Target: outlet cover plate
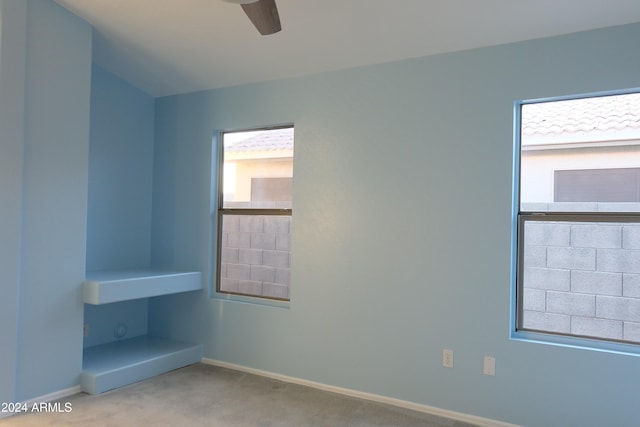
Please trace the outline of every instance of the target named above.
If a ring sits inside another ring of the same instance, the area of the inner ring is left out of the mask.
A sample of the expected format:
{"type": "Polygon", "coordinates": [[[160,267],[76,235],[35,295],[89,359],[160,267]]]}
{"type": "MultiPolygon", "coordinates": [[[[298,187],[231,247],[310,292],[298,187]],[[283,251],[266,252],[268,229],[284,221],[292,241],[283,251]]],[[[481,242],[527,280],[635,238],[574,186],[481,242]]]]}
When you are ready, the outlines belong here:
{"type": "Polygon", "coordinates": [[[453,350],[447,349],[443,349],[442,354],[442,366],[448,368],[453,368],[453,350]]]}
{"type": "Polygon", "coordinates": [[[490,376],[495,376],[495,358],[490,356],[485,356],[484,358],[483,371],[484,374],[490,376]]]}

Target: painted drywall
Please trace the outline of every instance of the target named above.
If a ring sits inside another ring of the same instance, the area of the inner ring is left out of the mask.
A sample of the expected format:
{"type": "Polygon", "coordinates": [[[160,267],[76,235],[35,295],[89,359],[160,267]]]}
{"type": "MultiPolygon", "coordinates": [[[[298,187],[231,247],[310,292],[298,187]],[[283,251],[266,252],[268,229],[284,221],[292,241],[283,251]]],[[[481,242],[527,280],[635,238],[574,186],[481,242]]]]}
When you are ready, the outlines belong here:
{"type": "Polygon", "coordinates": [[[148,298],[140,298],[142,299],[131,300],[114,303],[98,305],[85,304],[84,313],[84,325],[86,325],[87,334],[84,338],[83,343],[83,348],[89,347],[144,335],[148,333],[148,298]]]}
{"type": "Polygon", "coordinates": [[[13,370],[14,391],[2,388],[3,402],[20,401],[77,386],[81,367],[82,329],[82,306],[80,285],[84,277],[85,259],[91,46],[91,27],[53,2],[46,0],[2,0],[2,67],[6,52],[17,60],[15,70],[6,74],[3,67],[1,76],[2,113],[9,112],[10,127],[2,127],[2,157],[13,163],[6,172],[8,181],[2,180],[3,193],[11,197],[8,223],[0,226],[4,232],[11,226],[10,240],[3,243],[2,263],[13,263],[13,269],[3,270],[2,295],[7,295],[8,313],[16,313],[17,323],[9,321],[4,327],[8,337],[17,337],[14,343],[9,339],[0,359],[2,372],[13,370]],[[10,37],[5,37],[6,28],[12,28],[10,37]],[[16,105],[6,109],[14,100],[16,105]]]}
{"type": "Polygon", "coordinates": [[[212,136],[215,130],[295,123],[294,187],[291,298],[289,308],[242,303],[189,294],[156,299],[150,303],[150,329],[156,333],[204,343],[205,357],[300,378],[532,427],[556,425],[638,425],[635,385],[640,379],[639,357],[510,340],[510,268],[513,102],[518,100],[640,86],[640,58],[637,54],[640,24],[553,38],[422,58],[306,77],[163,98],[156,101],[156,134],[153,200],[152,262],[179,268],[197,268],[213,281],[212,218],[212,136]],[[481,373],[484,355],[496,357],[496,377],[481,373]],[[454,349],[454,369],[441,368],[441,349],[454,349]]]}
{"type": "Polygon", "coordinates": [[[0,402],[11,402],[15,393],[16,377],[18,322],[17,324],[18,294],[20,280],[22,209],[22,168],[23,158],[22,143],[24,139],[24,93],[25,83],[26,3],[4,0],[0,0],[0,181],[0,245],[0,325],[3,325],[3,332],[0,336],[0,369],[0,402]]]}
{"type": "MultiPolygon", "coordinates": [[[[154,127],[154,98],[95,64],[92,68],[88,204],[86,262],[87,271],[149,268],[150,260],[154,127]]],[[[99,306],[85,305],[84,322],[88,328],[88,335],[84,339],[84,347],[147,334],[148,299],[137,300],[99,306]],[[126,335],[116,337],[114,330],[126,324],[126,335]]]]}
{"type": "Polygon", "coordinates": [[[95,65],[92,69],[88,207],[87,242],[87,271],[139,268],[148,268],[150,263],[151,205],[152,190],[154,98],[100,67],[95,65]]]}

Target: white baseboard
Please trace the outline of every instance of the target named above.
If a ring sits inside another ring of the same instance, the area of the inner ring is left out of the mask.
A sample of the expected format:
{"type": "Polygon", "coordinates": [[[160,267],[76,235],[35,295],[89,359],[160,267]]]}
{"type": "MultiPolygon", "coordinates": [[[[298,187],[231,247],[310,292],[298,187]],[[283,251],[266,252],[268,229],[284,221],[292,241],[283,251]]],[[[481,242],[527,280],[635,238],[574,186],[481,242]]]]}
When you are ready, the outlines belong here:
{"type": "Polygon", "coordinates": [[[321,390],[390,405],[452,419],[458,421],[471,423],[483,427],[521,427],[517,425],[485,418],[439,408],[375,394],[334,386],[317,382],[261,370],[226,362],[208,358],[202,358],[202,363],[240,371],[286,382],[310,387],[321,390]]]}
{"type": "Polygon", "coordinates": [[[66,389],[51,393],[31,399],[26,401],[27,405],[32,405],[35,403],[46,402],[50,402],[55,400],[62,399],[81,392],[81,385],[77,385],[66,389]]]}
{"type": "MultiPolygon", "coordinates": [[[[56,400],[62,399],[81,392],[80,384],[72,387],[51,393],[27,400],[19,403],[22,405],[26,405],[26,407],[32,407],[34,404],[50,402],[56,400]]],[[[16,414],[12,413],[0,413],[0,419],[9,417],[16,414]]]]}

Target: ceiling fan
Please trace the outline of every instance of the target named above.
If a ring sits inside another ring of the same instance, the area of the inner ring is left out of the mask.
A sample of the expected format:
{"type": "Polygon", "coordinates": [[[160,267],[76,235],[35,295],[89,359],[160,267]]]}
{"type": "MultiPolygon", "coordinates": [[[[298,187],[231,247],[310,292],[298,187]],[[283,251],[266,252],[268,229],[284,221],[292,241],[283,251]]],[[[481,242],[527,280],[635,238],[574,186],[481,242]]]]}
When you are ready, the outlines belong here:
{"type": "Polygon", "coordinates": [[[261,35],[268,35],[276,33],[281,30],[281,26],[278,12],[275,0],[222,0],[231,3],[240,4],[245,13],[249,18],[261,35]]]}

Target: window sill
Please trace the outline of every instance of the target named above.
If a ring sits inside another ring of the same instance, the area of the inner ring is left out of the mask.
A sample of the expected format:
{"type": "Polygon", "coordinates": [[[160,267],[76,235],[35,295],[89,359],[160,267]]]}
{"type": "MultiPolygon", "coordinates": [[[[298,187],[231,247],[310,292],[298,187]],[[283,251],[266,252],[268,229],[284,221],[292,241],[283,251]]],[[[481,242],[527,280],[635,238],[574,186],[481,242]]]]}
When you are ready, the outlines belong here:
{"type": "Polygon", "coordinates": [[[526,331],[511,331],[510,340],[525,342],[583,350],[605,352],[615,354],[633,356],[640,356],[640,345],[628,343],[608,341],[577,337],[557,335],[538,332],[526,331]]]}
{"type": "Polygon", "coordinates": [[[289,309],[291,304],[290,300],[280,300],[258,297],[243,295],[223,293],[214,291],[212,295],[212,299],[226,302],[237,303],[276,308],[289,309]]]}

